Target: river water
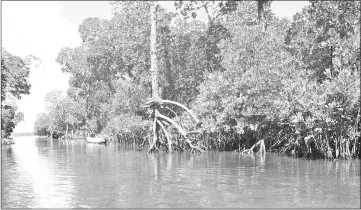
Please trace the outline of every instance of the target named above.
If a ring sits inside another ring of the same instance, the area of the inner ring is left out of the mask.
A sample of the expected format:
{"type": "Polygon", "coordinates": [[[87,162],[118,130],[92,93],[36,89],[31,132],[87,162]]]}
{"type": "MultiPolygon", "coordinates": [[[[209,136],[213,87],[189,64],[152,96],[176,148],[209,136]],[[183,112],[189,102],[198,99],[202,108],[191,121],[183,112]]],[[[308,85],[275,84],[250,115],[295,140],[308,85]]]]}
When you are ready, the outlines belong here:
{"type": "Polygon", "coordinates": [[[166,153],[149,154],[145,152],[122,148],[118,145],[113,144],[106,146],[102,145],[88,144],[83,140],[51,140],[28,136],[14,138],[16,144],[8,146],[2,146],[2,179],[2,208],[156,208],[271,208],[275,207],[288,208],[360,208],[360,160],[342,161],[334,161],[293,159],[272,154],[268,154],[264,157],[244,156],[230,152],[208,152],[204,154],[176,153],[170,155],[166,153]]]}

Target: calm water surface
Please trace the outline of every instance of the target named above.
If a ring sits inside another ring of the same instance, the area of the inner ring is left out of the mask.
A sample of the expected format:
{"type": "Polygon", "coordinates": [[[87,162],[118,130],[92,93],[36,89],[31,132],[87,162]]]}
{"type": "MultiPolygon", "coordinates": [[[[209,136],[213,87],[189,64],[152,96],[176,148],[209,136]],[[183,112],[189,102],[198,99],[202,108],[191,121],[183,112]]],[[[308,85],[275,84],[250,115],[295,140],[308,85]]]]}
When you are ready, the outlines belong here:
{"type": "Polygon", "coordinates": [[[39,139],[35,137],[16,137],[14,145],[2,147],[2,183],[2,208],[108,208],[147,207],[151,208],[174,207],[182,208],[193,207],[248,208],[252,207],[263,208],[281,207],[288,208],[321,208],[325,207],[344,208],[360,208],[360,160],[331,162],[320,160],[314,161],[295,159],[269,154],[264,157],[248,157],[229,152],[210,152],[203,154],[177,153],[170,155],[166,153],[152,154],[122,148],[117,145],[100,145],[88,144],[83,140],[59,140],[39,139]]]}

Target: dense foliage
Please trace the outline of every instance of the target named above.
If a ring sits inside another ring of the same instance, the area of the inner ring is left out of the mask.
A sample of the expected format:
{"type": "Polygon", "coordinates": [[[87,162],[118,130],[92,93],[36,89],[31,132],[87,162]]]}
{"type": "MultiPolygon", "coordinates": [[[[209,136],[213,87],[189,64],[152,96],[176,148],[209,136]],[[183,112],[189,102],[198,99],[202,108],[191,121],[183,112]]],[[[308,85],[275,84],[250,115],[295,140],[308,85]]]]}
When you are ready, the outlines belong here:
{"type": "MultiPolygon", "coordinates": [[[[176,6],[180,14],[170,13],[158,6],[157,16],[157,53],[159,77],[159,90],[161,98],[179,102],[191,108],[203,123],[196,128],[181,109],[163,107],[161,111],[189,130],[199,129],[200,134],[194,135],[193,142],[207,150],[232,150],[243,151],[263,139],[267,150],[302,157],[335,157],[350,158],[360,154],[360,3],[356,1],[313,1],[294,17],[293,21],[277,18],[270,10],[271,1],[240,1],[221,1],[217,2],[193,1],[186,3],[177,1],[176,6]],[[197,10],[205,10],[208,19],[207,23],[194,20],[197,10]]],[[[151,95],[150,62],[150,2],[131,2],[117,1],[112,3],[114,16],[109,21],[98,18],[87,18],[78,29],[84,42],[77,48],[63,48],[59,53],[57,61],[70,76],[70,88],[65,96],[58,92],[52,92],[46,100],[49,113],[39,115],[36,127],[39,134],[55,131],[66,134],[70,130],[80,135],[93,134],[103,134],[116,141],[144,145],[153,127],[147,111],[143,106],[151,95]]],[[[183,150],[189,147],[177,139],[181,137],[175,130],[169,133],[175,141],[173,148],[183,150]]],[[[169,134],[161,133],[162,143],[169,134]]]]}
{"type": "Polygon", "coordinates": [[[28,80],[29,75],[30,71],[31,57],[36,57],[30,55],[27,59],[20,58],[22,57],[12,55],[3,48],[2,47],[1,68],[1,138],[8,138],[11,134],[17,123],[24,119],[23,113],[17,110],[16,99],[21,99],[21,96],[29,94],[29,91],[31,86],[28,80]]]}

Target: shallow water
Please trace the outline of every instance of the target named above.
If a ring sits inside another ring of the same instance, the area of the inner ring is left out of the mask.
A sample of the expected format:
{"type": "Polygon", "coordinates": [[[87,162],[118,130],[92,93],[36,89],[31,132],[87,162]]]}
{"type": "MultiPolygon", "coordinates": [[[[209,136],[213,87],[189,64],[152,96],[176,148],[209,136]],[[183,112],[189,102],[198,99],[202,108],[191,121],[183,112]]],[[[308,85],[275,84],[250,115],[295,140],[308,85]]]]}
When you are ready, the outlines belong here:
{"type": "Polygon", "coordinates": [[[175,153],[170,155],[166,153],[150,154],[123,148],[113,144],[106,146],[102,145],[88,144],[83,140],[49,140],[29,136],[14,138],[16,144],[8,146],[2,146],[2,208],[130,208],[134,207],[163,208],[204,208],[208,207],[231,208],[325,208],[360,208],[360,160],[330,162],[322,160],[312,160],[295,159],[269,154],[264,157],[243,156],[236,153],[226,152],[210,152],[203,154],[175,153]]]}

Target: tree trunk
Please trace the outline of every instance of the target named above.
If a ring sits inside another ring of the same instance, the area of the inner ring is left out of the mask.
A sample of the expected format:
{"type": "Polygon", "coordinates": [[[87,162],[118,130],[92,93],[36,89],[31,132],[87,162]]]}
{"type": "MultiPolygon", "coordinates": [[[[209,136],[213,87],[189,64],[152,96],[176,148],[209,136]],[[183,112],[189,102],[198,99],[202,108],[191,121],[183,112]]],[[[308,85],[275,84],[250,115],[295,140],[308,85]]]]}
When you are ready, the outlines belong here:
{"type": "Polygon", "coordinates": [[[152,2],[150,10],[151,14],[150,13],[151,23],[151,30],[150,39],[151,44],[150,48],[151,56],[151,71],[152,91],[152,96],[153,98],[157,98],[158,96],[158,74],[157,63],[156,44],[156,40],[157,42],[156,36],[157,16],[156,11],[157,13],[156,5],[156,1],[152,2]]]}
{"type": "MultiPolygon", "coordinates": [[[[151,67],[150,71],[151,71],[152,93],[152,97],[153,99],[157,99],[159,98],[158,93],[158,77],[157,58],[156,47],[157,41],[156,36],[157,18],[157,14],[156,1],[153,1],[150,6],[150,16],[151,24],[150,41],[151,47],[150,45],[151,61],[151,67]]],[[[159,134],[158,136],[158,131],[159,129],[156,122],[157,120],[157,116],[159,112],[157,108],[157,106],[153,106],[153,115],[152,113],[154,123],[153,126],[153,142],[148,151],[151,151],[156,144],[158,140],[159,134]]]]}
{"type": "Polygon", "coordinates": [[[266,13],[265,8],[265,7],[269,6],[269,2],[271,1],[265,0],[258,0],[257,3],[258,17],[260,25],[261,23],[262,28],[262,32],[265,33],[267,28],[265,13],[266,13]]]}
{"type": "MultiPolygon", "coordinates": [[[[172,76],[171,60],[169,55],[167,42],[168,42],[166,38],[163,39],[164,47],[164,54],[166,69],[166,76],[168,84],[168,87],[167,96],[164,96],[171,99],[173,98],[173,97],[174,89],[174,82],[172,76]],[[173,92],[172,94],[171,94],[168,92],[171,91],[173,92]],[[170,97],[168,96],[172,96],[170,97]]],[[[167,35],[168,37],[168,34],[167,35]]]]}
{"type": "Polygon", "coordinates": [[[157,43],[156,35],[157,19],[157,13],[156,2],[158,1],[153,1],[150,6],[150,13],[151,27],[150,40],[151,44],[150,48],[151,58],[151,70],[152,94],[152,98],[145,104],[145,108],[152,109],[153,127],[153,141],[149,147],[148,152],[155,150],[159,150],[156,145],[159,145],[159,133],[160,127],[163,128],[164,133],[168,141],[169,152],[173,151],[171,145],[172,144],[171,140],[163,124],[173,125],[182,135],[193,151],[194,149],[203,152],[203,150],[196,146],[192,145],[192,143],[187,135],[188,133],[181,127],[171,119],[161,114],[158,109],[162,106],[166,104],[172,104],[185,109],[196,122],[198,127],[200,125],[199,121],[195,115],[187,108],[183,105],[173,101],[166,100],[162,100],[159,96],[158,74],[157,61],[157,55],[156,51],[157,43]]]}

